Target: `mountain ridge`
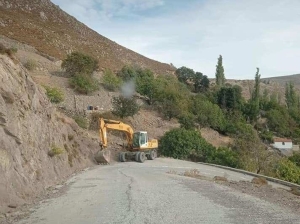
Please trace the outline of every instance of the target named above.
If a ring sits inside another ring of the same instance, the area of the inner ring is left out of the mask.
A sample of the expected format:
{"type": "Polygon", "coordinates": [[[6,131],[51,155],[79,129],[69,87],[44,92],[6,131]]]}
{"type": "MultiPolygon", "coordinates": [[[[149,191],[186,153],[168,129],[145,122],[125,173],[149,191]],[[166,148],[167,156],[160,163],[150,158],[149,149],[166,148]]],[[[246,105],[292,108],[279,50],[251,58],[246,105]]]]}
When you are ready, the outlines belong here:
{"type": "Polygon", "coordinates": [[[159,62],[148,58],[116,43],[98,33],[79,21],[74,17],[61,10],[60,7],[54,4],[49,0],[9,0],[11,1],[0,0],[0,34],[7,37],[32,46],[43,53],[62,60],[68,54],[74,51],[80,51],[95,57],[99,62],[99,67],[103,69],[108,68],[114,70],[119,70],[126,64],[137,66],[144,68],[148,68],[159,74],[174,73],[175,67],[168,64],[159,62]]]}

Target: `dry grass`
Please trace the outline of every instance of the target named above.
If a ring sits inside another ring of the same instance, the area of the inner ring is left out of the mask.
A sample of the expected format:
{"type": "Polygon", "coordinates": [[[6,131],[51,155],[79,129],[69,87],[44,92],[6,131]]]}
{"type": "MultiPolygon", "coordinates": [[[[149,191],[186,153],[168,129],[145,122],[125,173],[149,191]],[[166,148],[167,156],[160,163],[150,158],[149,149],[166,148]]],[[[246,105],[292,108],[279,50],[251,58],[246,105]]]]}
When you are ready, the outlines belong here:
{"type": "Polygon", "coordinates": [[[254,177],[251,182],[252,183],[256,185],[263,186],[264,185],[268,185],[268,182],[265,178],[261,177],[254,177]]]}
{"type": "Polygon", "coordinates": [[[174,170],[170,170],[165,173],[170,174],[176,175],[178,173],[174,170]]]}
{"type": "Polygon", "coordinates": [[[59,155],[65,152],[64,151],[63,149],[56,146],[51,146],[53,147],[49,150],[48,155],[51,157],[55,157],[53,156],[59,155]]]}
{"type": "Polygon", "coordinates": [[[200,176],[200,171],[196,169],[191,169],[193,170],[186,170],[183,174],[184,176],[196,178],[201,178],[202,176],[201,174],[200,176]]]}
{"type": "Polygon", "coordinates": [[[68,136],[68,140],[71,141],[74,139],[74,135],[70,134],[68,136]]]}
{"type": "Polygon", "coordinates": [[[226,177],[216,176],[212,179],[215,181],[226,182],[228,182],[228,179],[226,177]]]}
{"type": "Polygon", "coordinates": [[[295,195],[300,196],[300,189],[296,187],[292,187],[290,192],[295,195]]]}

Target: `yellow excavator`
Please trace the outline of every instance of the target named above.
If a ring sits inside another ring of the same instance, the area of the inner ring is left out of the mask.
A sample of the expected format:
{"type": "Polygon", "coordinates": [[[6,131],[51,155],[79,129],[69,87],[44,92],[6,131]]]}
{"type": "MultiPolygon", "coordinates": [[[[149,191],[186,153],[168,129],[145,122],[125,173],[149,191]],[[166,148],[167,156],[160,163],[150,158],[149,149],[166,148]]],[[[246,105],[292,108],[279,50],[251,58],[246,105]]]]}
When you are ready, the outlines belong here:
{"type": "Polygon", "coordinates": [[[106,119],[100,118],[99,121],[99,127],[100,143],[101,149],[95,157],[97,162],[102,163],[104,162],[109,163],[110,161],[110,151],[106,149],[108,144],[107,134],[107,130],[115,130],[123,132],[126,134],[127,145],[126,148],[127,150],[119,153],[119,161],[123,162],[134,159],[135,161],[143,163],[146,159],[153,160],[157,157],[157,153],[158,143],[157,139],[153,139],[149,140],[148,135],[146,131],[142,131],[134,132],[131,126],[120,121],[106,119]]]}

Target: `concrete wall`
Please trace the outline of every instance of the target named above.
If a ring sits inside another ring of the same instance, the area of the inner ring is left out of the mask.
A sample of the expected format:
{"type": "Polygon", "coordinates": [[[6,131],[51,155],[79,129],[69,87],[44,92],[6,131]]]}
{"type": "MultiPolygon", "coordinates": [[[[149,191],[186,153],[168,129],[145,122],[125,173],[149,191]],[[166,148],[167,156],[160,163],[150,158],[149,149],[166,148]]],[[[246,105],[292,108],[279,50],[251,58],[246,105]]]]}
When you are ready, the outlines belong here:
{"type": "Polygon", "coordinates": [[[280,149],[292,149],[293,147],[293,146],[292,142],[273,142],[275,143],[271,145],[274,147],[280,149]]]}

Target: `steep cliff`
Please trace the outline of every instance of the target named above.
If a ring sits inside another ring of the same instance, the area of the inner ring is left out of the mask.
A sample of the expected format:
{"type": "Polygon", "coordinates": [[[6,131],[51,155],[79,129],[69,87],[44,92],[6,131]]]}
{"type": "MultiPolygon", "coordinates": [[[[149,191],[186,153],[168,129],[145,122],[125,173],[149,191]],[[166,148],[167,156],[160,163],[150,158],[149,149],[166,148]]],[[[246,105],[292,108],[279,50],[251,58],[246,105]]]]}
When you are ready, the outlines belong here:
{"type": "Polygon", "coordinates": [[[15,60],[13,60],[6,56],[0,54],[0,196],[0,212],[7,210],[9,204],[20,205],[43,192],[48,187],[59,182],[73,173],[93,164],[93,156],[99,148],[98,142],[97,138],[92,139],[82,130],[78,126],[73,120],[59,113],[56,109],[49,101],[42,88],[36,85],[23,67],[15,60]]]}

